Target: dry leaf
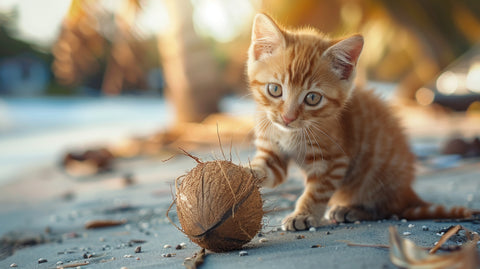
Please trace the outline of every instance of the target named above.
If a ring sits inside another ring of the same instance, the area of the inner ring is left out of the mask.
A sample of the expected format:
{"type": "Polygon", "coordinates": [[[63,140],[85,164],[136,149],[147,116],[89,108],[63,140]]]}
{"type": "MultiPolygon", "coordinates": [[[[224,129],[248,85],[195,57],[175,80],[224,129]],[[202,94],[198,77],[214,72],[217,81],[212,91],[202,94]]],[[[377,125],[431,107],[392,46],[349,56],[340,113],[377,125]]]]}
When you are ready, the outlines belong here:
{"type": "Polygon", "coordinates": [[[417,269],[438,269],[442,268],[461,269],[473,269],[478,268],[480,264],[477,249],[477,243],[480,239],[478,234],[474,234],[460,226],[456,226],[444,235],[440,240],[438,244],[439,245],[443,244],[450,237],[461,229],[465,230],[470,240],[464,244],[458,251],[451,252],[443,254],[433,254],[441,246],[437,246],[431,250],[432,254],[422,248],[417,246],[410,240],[401,238],[398,233],[395,227],[389,227],[390,241],[390,258],[393,264],[402,268],[417,269]]]}

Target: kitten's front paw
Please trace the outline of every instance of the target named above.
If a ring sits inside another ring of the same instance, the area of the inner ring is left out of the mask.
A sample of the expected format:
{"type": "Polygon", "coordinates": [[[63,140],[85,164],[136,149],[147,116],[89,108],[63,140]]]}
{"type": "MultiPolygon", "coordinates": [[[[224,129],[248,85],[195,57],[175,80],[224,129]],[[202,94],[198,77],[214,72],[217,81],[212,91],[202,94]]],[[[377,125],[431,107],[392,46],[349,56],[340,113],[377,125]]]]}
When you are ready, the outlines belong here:
{"type": "Polygon", "coordinates": [[[311,227],[317,227],[321,225],[322,223],[322,217],[314,216],[313,214],[305,213],[295,213],[295,212],[287,216],[283,221],[283,226],[285,230],[290,231],[297,231],[306,230],[310,228],[311,227]]]}

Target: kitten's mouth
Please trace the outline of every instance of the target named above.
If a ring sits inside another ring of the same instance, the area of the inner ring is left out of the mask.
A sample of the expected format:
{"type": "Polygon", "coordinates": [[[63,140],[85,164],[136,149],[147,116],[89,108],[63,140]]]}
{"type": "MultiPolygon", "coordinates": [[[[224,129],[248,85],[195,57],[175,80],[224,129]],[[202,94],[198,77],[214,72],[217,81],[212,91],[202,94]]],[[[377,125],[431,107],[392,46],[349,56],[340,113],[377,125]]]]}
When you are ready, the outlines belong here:
{"type": "Polygon", "coordinates": [[[300,127],[295,127],[290,124],[289,125],[285,125],[283,122],[281,123],[274,121],[271,122],[275,125],[275,126],[281,130],[291,132],[293,131],[297,131],[301,129],[300,127]]]}
{"type": "Polygon", "coordinates": [[[267,117],[271,123],[279,129],[286,132],[292,132],[299,131],[303,128],[295,125],[299,125],[298,124],[297,122],[293,122],[287,125],[280,119],[278,121],[275,117],[275,116],[268,114],[267,117]]]}

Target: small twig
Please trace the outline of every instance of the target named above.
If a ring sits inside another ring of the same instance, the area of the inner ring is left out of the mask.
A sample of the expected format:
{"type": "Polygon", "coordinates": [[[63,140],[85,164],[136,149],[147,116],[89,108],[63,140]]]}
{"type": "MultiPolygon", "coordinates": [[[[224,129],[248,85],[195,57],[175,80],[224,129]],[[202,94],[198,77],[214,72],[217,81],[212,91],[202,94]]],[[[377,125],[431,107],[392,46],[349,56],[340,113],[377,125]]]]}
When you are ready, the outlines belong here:
{"type": "Polygon", "coordinates": [[[347,244],[347,246],[359,247],[363,247],[380,248],[384,248],[388,249],[391,247],[387,245],[374,244],[372,245],[366,244],[354,243],[347,240],[337,240],[338,242],[342,242],[347,244]]]}
{"type": "Polygon", "coordinates": [[[205,248],[202,248],[200,252],[195,254],[193,257],[185,259],[184,263],[183,265],[188,269],[196,269],[201,265],[203,264],[206,256],[206,253],[205,248]]]}
{"type": "Polygon", "coordinates": [[[443,244],[451,237],[457,233],[464,228],[460,225],[456,225],[448,230],[440,239],[436,245],[429,251],[430,254],[434,254],[438,249],[440,249],[443,244]]]}
{"type": "Polygon", "coordinates": [[[127,223],[127,220],[111,220],[105,219],[107,220],[95,220],[89,221],[86,223],[85,224],[85,229],[90,229],[103,228],[121,225],[127,223]]]}
{"type": "MultiPolygon", "coordinates": [[[[391,247],[387,245],[375,244],[372,245],[368,244],[354,243],[347,240],[337,240],[338,242],[342,242],[347,244],[347,246],[359,247],[363,247],[380,248],[384,248],[388,249],[391,247]]],[[[431,248],[425,247],[419,247],[426,250],[428,250],[431,248]]]]}

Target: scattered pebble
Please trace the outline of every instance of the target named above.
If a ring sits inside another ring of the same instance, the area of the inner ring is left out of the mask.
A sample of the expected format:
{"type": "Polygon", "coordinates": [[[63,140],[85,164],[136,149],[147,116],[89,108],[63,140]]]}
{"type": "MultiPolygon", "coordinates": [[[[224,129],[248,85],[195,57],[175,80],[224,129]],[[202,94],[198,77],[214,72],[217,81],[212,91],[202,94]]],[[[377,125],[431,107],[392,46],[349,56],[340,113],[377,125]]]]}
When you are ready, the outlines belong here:
{"type": "Polygon", "coordinates": [[[171,248],[172,248],[172,246],[168,244],[167,244],[163,246],[164,249],[171,248]]]}
{"type": "Polygon", "coordinates": [[[164,254],[162,254],[162,257],[170,258],[170,257],[174,256],[174,254],[168,253],[164,254]]]}
{"type": "Polygon", "coordinates": [[[402,224],[403,223],[406,223],[408,221],[405,219],[401,219],[402,224]]]}
{"type": "Polygon", "coordinates": [[[187,244],[183,242],[179,244],[181,245],[179,246],[182,246],[182,248],[186,248],[187,244]]]}
{"type": "Polygon", "coordinates": [[[408,228],[412,228],[416,226],[413,224],[408,224],[408,228]]]}
{"type": "Polygon", "coordinates": [[[403,235],[406,236],[411,235],[411,232],[403,232],[403,235]]]}
{"type": "Polygon", "coordinates": [[[240,251],[239,254],[239,256],[247,256],[248,254],[248,252],[246,251],[240,251]]]}
{"type": "Polygon", "coordinates": [[[11,266],[9,267],[17,267],[19,266],[15,263],[13,263],[9,265],[11,266]]]}
{"type": "Polygon", "coordinates": [[[318,248],[322,246],[319,244],[315,245],[312,245],[311,248],[318,248]]]}
{"type": "Polygon", "coordinates": [[[62,265],[63,263],[63,261],[57,261],[56,265],[62,265]]]}
{"type": "Polygon", "coordinates": [[[298,235],[297,234],[296,239],[303,239],[306,237],[303,235],[298,235]]]}
{"type": "Polygon", "coordinates": [[[358,224],[356,225],[361,224],[361,221],[358,220],[354,222],[354,224],[358,224]]]}
{"type": "Polygon", "coordinates": [[[99,240],[100,242],[104,242],[107,240],[103,237],[100,237],[99,240]]]}
{"type": "Polygon", "coordinates": [[[268,239],[266,238],[262,238],[258,241],[261,243],[269,242],[268,241],[268,239]]]}
{"type": "Polygon", "coordinates": [[[176,250],[180,250],[184,248],[179,244],[175,247],[176,250]]]}
{"type": "Polygon", "coordinates": [[[141,253],[142,251],[141,246],[137,246],[134,251],[136,253],[141,253]]]}
{"type": "Polygon", "coordinates": [[[309,230],[309,232],[316,232],[316,228],[314,227],[310,227],[309,230]]]}
{"type": "Polygon", "coordinates": [[[130,254],[127,254],[122,257],[126,258],[133,258],[134,256],[130,254]]]}
{"type": "Polygon", "coordinates": [[[423,225],[422,228],[423,231],[427,231],[430,229],[425,225],[423,225]]]}
{"type": "Polygon", "coordinates": [[[129,269],[126,267],[122,267],[119,269],[129,269]]]}
{"type": "Polygon", "coordinates": [[[93,254],[89,253],[84,253],[83,256],[83,258],[88,259],[93,257],[93,254]]]}
{"type": "Polygon", "coordinates": [[[38,262],[39,264],[48,262],[48,260],[44,258],[40,258],[39,260],[38,258],[38,262]]]}
{"type": "Polygon", "coordinates": [[[325,234],[327,235],[331,234],[330,231],[326,231],[325,234]]]}

